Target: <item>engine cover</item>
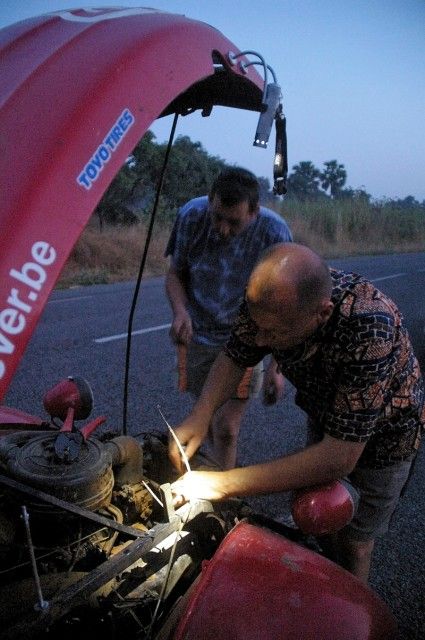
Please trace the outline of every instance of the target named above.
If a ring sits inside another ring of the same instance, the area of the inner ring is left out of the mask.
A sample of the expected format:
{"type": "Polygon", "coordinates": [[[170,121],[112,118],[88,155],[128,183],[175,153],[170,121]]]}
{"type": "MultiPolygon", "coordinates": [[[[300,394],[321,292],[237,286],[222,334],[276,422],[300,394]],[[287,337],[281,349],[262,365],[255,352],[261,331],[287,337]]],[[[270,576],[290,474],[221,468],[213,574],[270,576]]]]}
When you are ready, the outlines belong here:
{"type": "MultiPolygon", "coordinates": [[[[46,492],[56,497],[93,511],[109,504],[111,498],[114,481],[110,455],[99,441],[92,439],[86,440],[81,446],[78,458],[70,464],[66,464],[55,455],[54,446],[58,433],[36,435],[22,442],[17,438],[11,438],[10,448],[7,449],[7,436],[2,442],[2,456],[7,451],[7,473],[19,481],[46,492]]],[[[45,514],[54,512],[55,508],[40,501],[31,505],[37,512],[45,514]]]]}
{"type": "Polygon", "coordinates": [[[228,534],[211,560],[205,563],[200,579],[193,587],[173,640],[216,640],[221,637],[236,640],[302,639],[307,640],[389,640],[396,637],[396,625],[392,614],[372,591],[349,573],[330,561],[307,549],[302,547],[271,531],[241,522],[228,534]]]}

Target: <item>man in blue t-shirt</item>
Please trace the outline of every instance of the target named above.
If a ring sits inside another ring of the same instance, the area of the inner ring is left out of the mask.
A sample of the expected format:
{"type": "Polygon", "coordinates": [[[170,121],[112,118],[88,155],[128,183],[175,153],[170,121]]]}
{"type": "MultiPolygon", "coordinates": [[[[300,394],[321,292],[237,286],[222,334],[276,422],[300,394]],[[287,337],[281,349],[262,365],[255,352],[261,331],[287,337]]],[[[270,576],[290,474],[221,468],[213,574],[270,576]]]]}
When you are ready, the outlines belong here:
{"type": "MultiPolygon", "coordinates": [[[[285,221],[272,210],[259,206],[258,181],[252,173],[242,168],[232,167],[224,170],[214,182],[209,195],[193,199],[180,209],[166,249],[166,255],[171,256],[170,265],[166,278],[166,290],[173,312],[173,319],[170,335],[175,344],[187,345],[187,389],[195,397],[199,397],[203,384],[216,357],[228,339],[251,271],[264,250],[277,243],[292,241],[292,235],[285,221]]],[[[210,427],[209,438],[216,461],[225,469],[235,467],[237,440],[241,422],[249,397],[257,394],[262,381],[262,363],[255,368],[248,370],[236,394],[217,411],[210,427]]],[[[283,380],[275,362],[271,358],[264,379],[264,400],[268,404],[275,402],[282,392],[283,380]]]]}

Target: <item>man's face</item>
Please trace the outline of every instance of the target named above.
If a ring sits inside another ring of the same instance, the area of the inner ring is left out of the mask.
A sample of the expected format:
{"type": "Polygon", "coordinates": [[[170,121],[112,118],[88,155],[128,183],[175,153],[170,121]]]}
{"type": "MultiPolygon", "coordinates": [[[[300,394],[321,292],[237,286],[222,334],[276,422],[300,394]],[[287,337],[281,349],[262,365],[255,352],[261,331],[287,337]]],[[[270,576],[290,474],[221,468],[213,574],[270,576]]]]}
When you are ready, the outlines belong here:
{"type": "Polygon", "coordinates": [[[250,224],[257,214],[257,208],[254,212],[250,211],[248,201],[244,201],[230,207],[223,206],[219,197],[216,194],[213,199],[209,201],[209,211],[211,216],[213,227],[221,237],[225,239],[236,236],[243,232],[246,227],[250,224]]]}
{"type": "Polygon", "coordinates": [[[310,314],[300,313],[297,309],[292,306],[282,310],[280,314],[264,310],[255,305],[250,305],[248,300],[248,306],[251,317],[259,329],[254,342],[259,346],[264,346],[279,350],[289,349],[300,344],[313,334],[322,322],[318,314],[310,314]]]}

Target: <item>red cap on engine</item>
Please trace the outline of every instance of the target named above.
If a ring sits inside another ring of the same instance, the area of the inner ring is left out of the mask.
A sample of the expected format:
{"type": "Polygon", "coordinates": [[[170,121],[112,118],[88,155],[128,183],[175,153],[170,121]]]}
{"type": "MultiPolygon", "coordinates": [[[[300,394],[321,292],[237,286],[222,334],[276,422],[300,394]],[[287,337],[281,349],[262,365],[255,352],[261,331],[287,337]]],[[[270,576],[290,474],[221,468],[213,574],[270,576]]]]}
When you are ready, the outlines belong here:
{"type": "Polygon", "coordinates": [[[359,498],[358,492],[348,480],[344,479],[322,485],[299,490],[295,492],[291,510],[294,521],[303,533],[319,536],[334,533],[342,528],[350,522],[356,511],[359,498]]]}
{"type": "Polygon", "coordinates": [[[70,376],[66,379],[61,381],[57,384],[44,395],[43,402],[44,407],[47,412],[52,418],[56,417],[64,421],[70,408],[74,408],[74,419],[79,420],[86,419],[91,413],[93,406],[93,398],[92,391],[89,384],[84,378],[74,376],[70,376]]]}

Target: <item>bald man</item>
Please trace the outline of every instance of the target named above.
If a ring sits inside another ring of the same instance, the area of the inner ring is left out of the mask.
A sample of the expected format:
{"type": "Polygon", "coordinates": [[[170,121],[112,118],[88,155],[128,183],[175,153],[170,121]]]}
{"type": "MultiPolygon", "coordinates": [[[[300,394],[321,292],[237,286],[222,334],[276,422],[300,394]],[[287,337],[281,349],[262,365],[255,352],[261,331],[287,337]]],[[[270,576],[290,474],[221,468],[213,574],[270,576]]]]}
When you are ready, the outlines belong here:
{"type": "MultiPolygon", "coordinates": [[[[245,297],[228,343],[213,367],[197,403],[189,417],[175,430],[190,459],[206,435],[211,415],[226,399],[238,383],[245,367],[254,365],[270,352],[284,374],[296,387],[296,403],[305,411],[314,434],[314,442],[301,451],[265,463],[223,472],[193,472],[173,484],[174,495],[189,498],[224,499],[229,497],[287,491],[328,482],[348,476],[361,494],[357,515],[338,535],[334,542],[339,562],[367,583],[375,538],[386,532],[419,445],[420,434],[425,422],[423,381],[400,312],[392,301],[361,276],[330,269],[317,254],[302,245],[283,243],[270,249],[255,267],[249,279],[245,297]]],[[[170,457],[177,468],[181,464],[177,448],[170,442],[170,457]]]]}

